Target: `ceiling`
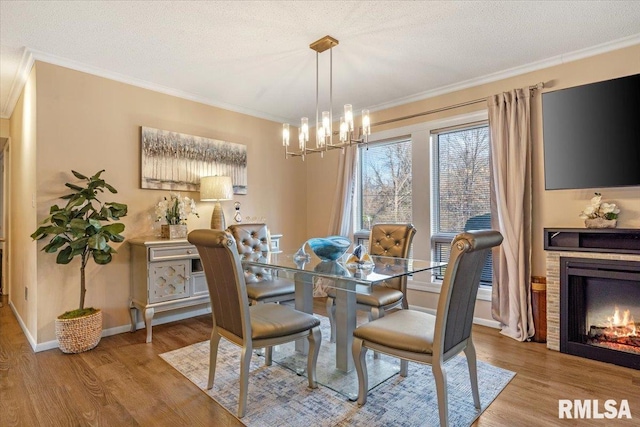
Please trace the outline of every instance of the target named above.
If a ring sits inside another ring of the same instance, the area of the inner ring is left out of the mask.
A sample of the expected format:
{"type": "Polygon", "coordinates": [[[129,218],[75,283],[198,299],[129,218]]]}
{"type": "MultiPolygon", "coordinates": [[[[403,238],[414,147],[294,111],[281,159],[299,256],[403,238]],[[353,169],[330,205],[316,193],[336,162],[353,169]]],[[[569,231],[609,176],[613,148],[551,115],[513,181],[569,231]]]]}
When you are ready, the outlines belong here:
{"type": "MultiPolygon", "coordinates": [[[[379,109],[494,80],[640,42],[640,1],[221,1],[0,1],[0,116],[9,118],[33,60],[44,61],[259,117],[298,124],[300,116],[315,116],[315,53],[308,44],[328,34],[341,42],[333,51],[333,95],[334,115],[344,103],[353,103],[354,113],[363,108],[379,109]]],[[[328,106],[328,52],[320,55],[321,102],[328,106]]]]}

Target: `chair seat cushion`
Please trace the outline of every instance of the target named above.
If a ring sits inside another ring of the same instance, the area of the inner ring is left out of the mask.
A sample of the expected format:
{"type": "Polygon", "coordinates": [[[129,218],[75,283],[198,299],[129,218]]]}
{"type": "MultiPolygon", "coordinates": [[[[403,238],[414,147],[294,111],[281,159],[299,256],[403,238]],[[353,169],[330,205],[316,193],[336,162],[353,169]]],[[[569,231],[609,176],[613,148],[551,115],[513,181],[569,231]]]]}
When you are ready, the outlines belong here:
{"type": "Polygon", "coordinates": [[[413,310],[399,310],[383,317],[364,324],[356,328],[354,332],[354,336],[369,342],[387,346],[402,350],[418,353],[427,354],[433,354],[433,343],[435,323],[436,316],[430,314],[413,310]]]}
{"type": "Polygon", "coordinates": [[[263,339],[276,337],[293,334],[307,330],[320,325],[320,320],[312,315],[298,311],[286,306],[278,304],[269,303],[267,304],[260,304],[249,307],[252,332],[252,339],[263,339]]]}
{"type": "MultiPolygon", "coordinates": [[[[376,307],[382,307],[399,302],[403,299],[403,295],[401,291],[388,287],[377,285],[371,286],[371,293],[367,294],[358,292],[356,295],[356,300],[358,304],[376,307]]],[[[336,288],[328,288],[326,291],[328,296],[332,298],[336,297],[336,288]]]]}
{"type": "Polygon", "coordinates": [[[289,280],[275,277],[273,280],[254,283],[247,283],[246,286],[248,299],[259,301],[263,299],[281,296],[291,294],[293,300],[293,295],[295,291],[295,286],[293,282],[289,280]]]}

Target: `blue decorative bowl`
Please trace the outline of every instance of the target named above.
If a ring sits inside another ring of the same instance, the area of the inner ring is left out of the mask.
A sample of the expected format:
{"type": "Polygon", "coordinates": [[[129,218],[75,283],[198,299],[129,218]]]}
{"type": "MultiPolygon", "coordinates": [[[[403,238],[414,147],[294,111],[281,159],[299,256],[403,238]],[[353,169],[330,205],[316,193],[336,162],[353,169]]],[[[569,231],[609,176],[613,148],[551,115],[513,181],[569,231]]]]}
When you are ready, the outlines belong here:
{"type": "Polygon", "coordinates": [[[347,250],[351,244],[350,240],[341,236],[332,236],[324,238],[313,238],[308,240],[308,243],[314,253],[323,261],[334,261],[340,258],[347,250]]]}

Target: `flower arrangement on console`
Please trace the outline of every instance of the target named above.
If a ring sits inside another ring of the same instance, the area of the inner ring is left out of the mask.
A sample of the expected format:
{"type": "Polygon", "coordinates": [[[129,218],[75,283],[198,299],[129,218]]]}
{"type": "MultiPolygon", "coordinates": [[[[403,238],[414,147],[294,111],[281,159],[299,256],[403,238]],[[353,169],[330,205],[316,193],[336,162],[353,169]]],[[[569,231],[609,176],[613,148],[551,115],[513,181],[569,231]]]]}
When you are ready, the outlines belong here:
{"type": "Polygon", "coordinates": [[[591,200],[591,204],[584,209],[579,216],[585,220],[585,225],[589,228],[614,228],[617,223],[618,214],[620,213],[620,209],[613,203],[602,202],[602,197],[601,193],[595,193],[595,195],[591,200]]]}
{"type": "Polygon", "coordinates": [[[156,209],[157,221],[167,220],[166,221],[168,225],[185,225],[189,214],[193,214],[197,217],[199,217],[196,206],[195,201],[187,196],[183,197],[178,193],[170,193],[169,198],[165,197],[157,204],[156,209]]]}

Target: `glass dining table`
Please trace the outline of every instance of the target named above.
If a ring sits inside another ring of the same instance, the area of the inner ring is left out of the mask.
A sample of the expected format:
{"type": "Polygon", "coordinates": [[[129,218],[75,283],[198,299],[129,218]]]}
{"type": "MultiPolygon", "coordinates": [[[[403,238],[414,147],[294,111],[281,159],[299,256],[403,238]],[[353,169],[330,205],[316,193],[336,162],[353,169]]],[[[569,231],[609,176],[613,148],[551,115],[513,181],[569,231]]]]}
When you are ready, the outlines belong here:
{"type": "MultiPolygon", "coordinates": [[[[295,280],[295,309],[313,314],[314,285],[322,278],[327,280],[321,280],[323,286],[332,287],[336,290],[335,304],[336,340],[335,345],[329,342],[329,336],[323,333],[323,342],[321,348],[321,356],[325,350],[331,354],[318,362],[318,382],[351,397],[357,389],[357,381],[348,378],[355,376],[352,353],[353,332],[357,325],[356,306],[356,293],[371,293],[371,286],[387,279],[413,274],[447,266],[445,263],[406,258],[371,256],[372,263],[368,265],[347,264],[341,260],[335,261],[323,261],[312,253],[302,257],[291,252],[262,252],[246,258],[242,261],[244,266],[263,267],[283,272],[295,280]]],[[[306,366],[306,340],[298,340],[294,348],[274,348],[273,360],[302,373],[306,366]]],[[[398,370],[397,366],[389,367],[381,366],[380,378],[387,379],[398,370]]],[[[370,389],[376,385],[376,369],[375,365],[369,374],[375,378],[370,383],[370,389]]],[[[381,356],[376,364],[385,365],[381,356]]]]}

